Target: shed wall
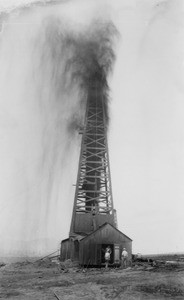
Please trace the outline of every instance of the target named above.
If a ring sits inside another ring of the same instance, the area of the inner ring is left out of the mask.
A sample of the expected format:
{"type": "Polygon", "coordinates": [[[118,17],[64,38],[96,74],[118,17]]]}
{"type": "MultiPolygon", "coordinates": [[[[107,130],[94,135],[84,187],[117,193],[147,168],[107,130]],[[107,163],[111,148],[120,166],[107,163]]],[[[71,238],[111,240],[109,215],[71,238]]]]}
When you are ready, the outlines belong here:
{"type": "Polygon", "coordinates": [[[102,260],[101,253],[101,246],[105,244],[115,245],[119,245],[120,252],[119,253],[119,260],[121,255],[121,253],[124,246],[127,250],[129,254],[129,259],[131,259],[132,251],[132,241],[122,233],[118,231],[114,228],[111,226],[107,224],[105,227],[95,232],[86,238],[81,241],[79,247],[80,247],[79,252],[79,260],[80,264],[85,265],[99,265],[102,260]]]}
{"type": "Polygon", "coordinates": [[[70,241],[68,240],[64,241],[61,242],[61,246],[60,257],[61,261],[63,261],[71,258],[70,247],[70,241]]]}
{"type": "Polygon", "coordinates": [[[65,241],[62,241],[61,245],[61,249],[60,256],[61,261],[66,261],[64,260],[71,259],[73,261],[78,261],[79,259],[79,244],[78,240],[75,240],[69,239],[65,241]]]}

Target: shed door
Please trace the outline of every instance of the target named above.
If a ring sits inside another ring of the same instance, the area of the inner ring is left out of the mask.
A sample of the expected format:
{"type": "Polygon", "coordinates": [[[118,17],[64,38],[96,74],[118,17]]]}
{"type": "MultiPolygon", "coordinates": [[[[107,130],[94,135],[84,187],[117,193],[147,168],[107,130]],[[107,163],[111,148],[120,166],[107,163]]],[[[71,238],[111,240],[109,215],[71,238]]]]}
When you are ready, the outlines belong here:
{"type": "Polygon", "coordinates": [[[112,252],[111,251],[110,259],[109,263],[112,264],[114,263],[114,245],[112,244],[102,244],[101,247],[101,260],[102,264],[105,264],[105,254],[106,248],[109,246],[110,247],[112,252]]]}
{"type": "Polygon", "coordinates": [[[120,262],[120,245],[118,244],[114,244],[114,262],[115,264],[119,264],[120,262]]]}

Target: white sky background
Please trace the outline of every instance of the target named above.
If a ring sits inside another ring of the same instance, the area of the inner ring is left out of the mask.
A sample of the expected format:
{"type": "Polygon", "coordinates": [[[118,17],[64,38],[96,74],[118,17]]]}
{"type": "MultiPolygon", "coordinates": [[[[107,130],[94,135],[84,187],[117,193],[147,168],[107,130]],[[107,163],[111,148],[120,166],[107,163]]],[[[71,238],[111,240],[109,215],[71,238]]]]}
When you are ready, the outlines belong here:
{"type": "MultiPolygon", "coordinates": [[[[183,213],[184,207],[184,106],[184,17],[183,0],[135,0],[109,1],[70,1],[71,14],[73,19],[81,19],[100,10],[105,11],[113,20],[121,35],[117,51],[117,59],[111,83],[111,96],[110,113],[111,117],[109,139],[110,161],[111,165],[114,205],[117,211],[119,229],[133,239],[133,251],[144,253],[175,252],[184,251],[184,239],[183,235],[184,221],[183,213]]],[[[0,9],[7,8],[20,3],[29,3],[35,1],[4,1],[0,0],[0,9]]],[[[61,239],[65,238],[69,229],[71,212],[66,212],[65,228],[61,229],[61,239]]]]}
{"type": "Polygon", "coordinates": [[[130,9],[126,11],[122,9],[119,13],[119,25],[121,29],[122,41],[114,77],[113,92],[115,98],[112,107],[113,114],[111,122],[112,129],[111,134],[111,144],[112,150],[111,159],[112,165],[114,197],[119,218],[119,226],[133,238],[136,250],[140,249],[140,252],[158,252],[183,251],[184,247],[183,225],[184,225],[183,211],[184,179],[184,101],[184,79],[183,75],[184,59],[184,28],[183,1],[157,1],[157,6],[155,1],[137,1],[137,6],[135,10],[130,9]]]}

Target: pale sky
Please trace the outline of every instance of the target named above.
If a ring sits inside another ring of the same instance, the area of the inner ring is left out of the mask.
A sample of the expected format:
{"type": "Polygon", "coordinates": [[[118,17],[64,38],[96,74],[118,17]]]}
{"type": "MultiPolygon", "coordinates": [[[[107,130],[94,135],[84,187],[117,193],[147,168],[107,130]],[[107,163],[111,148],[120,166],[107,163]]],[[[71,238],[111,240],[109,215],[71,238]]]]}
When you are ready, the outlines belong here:
{"type": "MultiPolygon", "coordinates": [[[[111,90],[109,144],[111,171],[114,205],[117,211],[118,229],[133,239],[133,252],[149,253],[178,252],[184,252],[184,238],[183,234],[184,222],[183,212],[184,208],[184,105],[184,9],[182,0],[165,0],[83,1],[70,1],[61,11],[61,15],[69,19],[73,25],[79,22],[83,25],[87,24],[89,19],[97,15],[102,18],[109,17],[113,20],[120,34],[120,38],[116,47],[117,59],[110,83],[111,90]]],[[[1,165],[0,177],[2,181],[0,191],[2,208],[1,215],[3,222],[0,232],[1,240],[6,235],[9,244],[13,240],[21,240],[28,231],[30,239],[34,239],[34,229],[36,238],[52,238],[58,241],[67,237],[70,224],[74,190],[67,193],[68,199],[57,205],[57,215],[54,211],[54,204],[49,208],[51,217],[48,227],[48,235],[41,235],[35,224],[43,226],[42,221],[43,212],[37,213],[38,209],[42,209],[43,203],[39,202],[37,184],[34,179],[36,170],[31,166],[42,159],[38,140],[41,135],[42,129],[37,129],[43,116],[37,113],[35,104],[31,102],[36,92],[28,86],[27,91],[33,94],[27,98],[25,85],[23,91],[22,80],[30,71],[30,48],[39,26],[40,19],[49,14],[56,15],[55,8],[45,13],[45,9],[41,8],[26,17],[16,17],[3,34],[3,45],[1,57],[5,72],[0,73],[0,79],[4,84],[4,97],[1,101],[1,118],[0,129],[2,134],[0,155],[1,165]],[[26,19],[34,24],[33,28],[26,29],[26,19]],[[22,196],[22,184],[26,189],[26,197],[22,196]],[[26,97],[26,104],[20,100],[24,92],[26,97]],[[17,119],[20,126],[13,133],[17,119]],[[21,25],[12,25],[18,21],[23,25],[20,33],[21,25]],[[10,226],[10,219],[14,220],[15,226],[10,226]],[[27,29],[32,38],[27,40],[27,29]],[[62,221],[54,221],[61,215],[62,221]],[[29,212],[25,217],[25,206],[29,212]],[[34,192],[27,192],[35,186],[34,192]],[[10,79],[3,74],[11,74],[10,79]],[[55,230],[57,226],[56,237],[53,237],[55,230]],[[27,228],[21,229],[22,223],[27,228]],[[7,133],[11,137],[11,141],[7,137],[7,133]],[[26,175],[22,170],[26,170],[26,175]]],[[[68,150],[75,168],[69,170],[71,184],[76,182],[77,149],[74,154],[68,150]]],[[[35,2],[19,0],[5,1],[0,0],[0,9],[10,7],[19,3],[35,2]]],[[[56,179],[59,185],[60,172],[58,169],[56,179]]],[[[59,189],[61,194],[65,186],[62,182],[59,189]]],[[[51,117],[47,111],[49,121],[51,117]]]]}

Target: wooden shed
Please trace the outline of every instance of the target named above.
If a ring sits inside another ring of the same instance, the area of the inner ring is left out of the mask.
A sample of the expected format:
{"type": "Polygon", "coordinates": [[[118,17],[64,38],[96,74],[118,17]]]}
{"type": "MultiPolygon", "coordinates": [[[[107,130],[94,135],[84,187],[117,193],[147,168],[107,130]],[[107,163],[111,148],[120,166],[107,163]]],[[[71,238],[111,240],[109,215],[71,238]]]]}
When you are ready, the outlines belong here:
{"type": "Polygon", "coordinates": [[[77,236],[70,237],[64,240],[62,240],[61,245],[60,257],[61,261],[64,261],[70,259],[73,261],[79,261],[79,246],[80,240],[84,238],[84,236],[79,235],[75,235],[77,236]]]}
{"type": "Polygon", "coordinates": [[[125,247],[129,255],[129,259],[131,260],[132,254],[132,240],[127,236],[117,229],[112,225],[108,223],[104,223],[103,225],[93,232],[79,241],[79,264],[89,266],[102,266],[106,263],[104,257],[106,246],[110,246],[112,253],[110,263],[110,265],[119,265],[121,256],[122,249],[125,247]]]}

